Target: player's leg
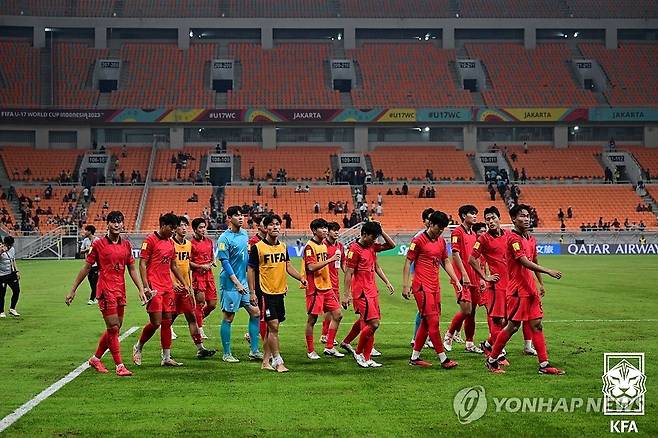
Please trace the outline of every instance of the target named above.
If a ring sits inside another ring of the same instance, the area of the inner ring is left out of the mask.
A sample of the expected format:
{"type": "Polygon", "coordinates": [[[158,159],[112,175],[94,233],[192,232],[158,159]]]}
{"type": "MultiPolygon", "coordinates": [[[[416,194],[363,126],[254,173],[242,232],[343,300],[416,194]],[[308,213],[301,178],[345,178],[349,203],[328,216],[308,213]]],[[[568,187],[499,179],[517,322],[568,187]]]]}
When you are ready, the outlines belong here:
{"type": "Polygon", "coordinates": [[[479,302],[479,290],[474,289],[472,292],[471,311],[464,320],[464,329],[466,341],[465,344],[465,351],[471,353],[482,354],[483,350],[476,346],[474,343],[475,328],[476,328],[475,320],[477,309],[479,302]]]}
{"type": "Polygon", "coordinates": [[[322,344],[327,342],[327,338],[330,322],[331,324],[332,318],[331,313],[329,312],[325,312],[322,324],[321,339],[322,344]]]}
{"type": "Polygon", "coordinates": [[[259,326],[261,318],[261,313],[258,307],[252,305],[248,303],[244,307],[249,315],[248,329],[250,349],[249,358],[252,360],[261,360],[264,354],[259,351],[259,326]]]}
{"type": "MultiPolygon", "coordinates": [[[[141,365],[143,347],[151,338],[160,327],[162,322],[162,296],[158,293],[147,305],[147,310],[149,317],[149,321],[143,328],[139,340],[133,347],[133,361],[137,366],[141,365]]],[[[99,298],[99,306],[101,302],[99,298]]]]}
{"type": "Polygon", "coordinates": [[[422,317],[420,312],[417,312],[416,315],[414,325],[413,336],[412,334],[411,345],[414,346],[415,344],[415,340],[417,336],[418,331],[422,324],[422,317]]]}
{"type": "Polygon", "coordinates": [[[270,353],[272,357],[272,367],[279,372],[285,372],[289,370],[284,366],[283,360],[280,355],[279,328],[280,324],[278,319],[267,321],[268,333],[268,340],[270,353]]]}
{"type": "Polygon", "coordinates": [[[472,311],[472,307],[469,296],[469,300],[464,299],[465,293],[461,291],[458,302],[460,309],[456,312],[451,321],[449,328],[444,337],[444,346],[445,350],[450,351],[452,350],[452,344],[454,336],[461,330],[461,326],[472,311]]]}
{"type": "Polygon", "coordinates": [[[223,361],[231,363],[236,363],[240,361],[232,355],[231,348],[231,326],[234,319],[235,313],[231,312],[223,311],[223,317],[220,328],[220,335],[223,353],[223,361]]]}
{"type": "Polygon", "coordinates": [[[543,315],[543,311],[541,307],[541,298],[538,296],[532,296],[528,297],[529,305],[529,318],[528,322],[532,329],[532,337],[533,343],[537,351],[537,356],[539,364],[539,368],[538,372],[542,374],[561,375],[566,373],[562,370],[550,365],[542,323],[543,315]]]}
{"type": "Polygon", "coordinates": [[[491,371],[495,373],[505,373],[499,366],[498,358],[502,353],[505,346],[514,333],[518,330],[521,324],[520,320],[509,319],[506,326],[500,330],[493,345],[491,355],[485,359],[485,366],[491,371]]]}
{"type": "Polygon", "coordinates": [[[533,331],[530,324],[528,322],[524,322],[522,325],[523,336],[524,340],[524,353],[528,355],[535,356],[537,355],[537,351],[533,346],[532,338],[533,340],[533,331]]]}
{"type": "Polygon", "coordinates": [[[364,359],[368,367],[380,367],[381,365],[371,359],[371,355],[373,350],[375,339],[375,333],[379,326],[380,320],[380,313],[378,297],[367,297],[363,296],[359,301],[360,306],[359,311],[365,321],[365,325],[360,334],[359,342],[357,346],[357,362],[361,366],[363,366],[359,359],[364,359]]]}
{"type": "Polygon", "coordinates": [[[205,334],[203,328],[203,308],[205,305],[205,293],[199,289],[195,289],[195,299],[196,303],[195,310],[195,314],[198,328],[201,335],[204,340],[208,338],[205,334]]]}
{"type": "Polygon", "coordinates": [[[165,295],[166,306],[162,314],[162,318],[160,330],[160,337],[162,352],[162,357],[161,366],[180,366],[183,364],[174,360],[171,356],[171,347],[172,341],[171,337],[172,315],[175,311],[175,300],[174,293],[172,292],[165,295]]]}
{"type": "Polygon", "coordinates": [[[0,285],[0,317],[4,318],[6,317],[5,310],[5,299],[7,288],[7,283],[1,280],[0,285]]]}
{"type": "MultiPolygon", "coordinates": [[[[328,330],[326,347],[324,351],[325,354],[334,356],[339,357],[343,357],[344,355],[335,349],[335,341],[339,327],[343,317],[342,313],[339,307],[338,307],[328,312],[331,317],[331,321],[328,330]]],[[[330,307],[325,307],[325,309],[330,309],[330,307]]]]}
{"type": "Polygon", "coordinates": [[[8,283],[9,288],[12,290],[12,294],[10,302],[9,312],[10,316],[19,317],[20,315],[16,310],[16,308],[20,294],[20,284],[16,273],[12,274],[13,277],[8,283]]]}
{"type": "Polygon", "coordinates": [[[317,321],[319,315],[321,314],[323,305],[323,296],[316,291],[313,294],[305,296],[307,315],[307,319],[305,327],[305,338],[307,349],[307,357],[312,360],[320,359],[320,357],[314,349],[314,326],[317,321]]]}

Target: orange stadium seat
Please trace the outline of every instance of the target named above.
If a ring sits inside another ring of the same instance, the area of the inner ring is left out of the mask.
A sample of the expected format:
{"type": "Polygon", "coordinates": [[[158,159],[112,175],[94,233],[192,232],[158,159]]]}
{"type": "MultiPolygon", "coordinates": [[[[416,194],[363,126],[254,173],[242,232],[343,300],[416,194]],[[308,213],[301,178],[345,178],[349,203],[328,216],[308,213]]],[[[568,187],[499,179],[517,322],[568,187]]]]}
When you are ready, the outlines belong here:
{"type": "MultiPolygon", "coordinates": [[[[38,195],[41,199],[38,204],[34,202],[31,211],[32,215],[36,215],[36,208],[39,207],[44,210],[51,208],[54,216],[59,216],[63,218],[67,218],[71,216],[68,211],[68,208],[71,203],[75,207],[77,202],[63,202],[64,196],[73,190],[80,194],[80,187],[60,187],[54,186],[51,199],[45,199],[44,195],[45,187],[18,187],[17,192],[18,196],[25,196],[33,200],[38,195]]],[[[47,220],[51,215],[40,215],[39,228],[40,233],[45,233],[59,227],[55,224],[48,224],[47,220]]]]}
{"type": "Polygon", "coordinates": [[[0,80],[4,83],[0,88],[0,105],[7,107],[38,107],[41,103],[41,88],[39,79],[40,59],[40,53],[39,49],[31,47],[31,41],[14,41],[0,40],[0,47],[0,80]]]}
{"type": "Polygon", "coordinates": [[[450,1],[446,0],[434,0],[430,1],[424,0],[390,1],[384,0],[339,0],[341,15],[345,17],[386,18],[393,18],[406,17],[415,18],[438,17],[449,17],[454,16],[450,6],[450,1]]]}
{"type": "Polygon", "coordinates": [[[340,149],[336,147],[312,146],[306,147],[297,146],[293,147],[280,147],[273,150],[263,149],[259,147],[233,147],[229,150],[235,155],[240,156],[241,168],[241,176],[243,180],[249,179],[249,168],[253,165],[255,169],[255,180],[265,180],[267,172],[270,168],[275,178],[279,168],[284,168],[287,172],[289,180],[309,180],[324,179],[324,175],[327,168],[331,168],[330,155],[339,153],[340,149]]]}
{"type": "Polygon", "coordinates": [[[382,210],[383,208],[383,216],[373,216],[374,219],[381,222],[384,228],[401,232],[414,232],[422,228],[421,215],[423,210],[430,207],[442,211],[459,223],[458,209],[461,205],[468,204],[475,205],[480,211],[479,216],[481,220],[484,208],[494,205],[498,208],[503,216],[503,222],[508,218],[504,215],[507,210],[502,200],[497,197],[496,201],[491,201],[486,185],[434,185],[436,192],[436,198],[417,198],[421,185],[410,185],[408,196],[396,195],[385,195],[390,187],[393,191],[400,185],[369,185],[367,199],[369,203],[377,199],[377,193],[381,192],[383,196],[382,210]]]}
{"type": "Polygon", "coordinates": [[[157,151],[153,179],[156,181],[174,181],[181,180],[185,181],[194,180],[194,178],[190,178],[190,172],[196,172],[200,170],[201,161],[211,150],[207,147],[187,147],[183,149],[166,149],[157,151]],[[188,160],[187,166],[182,171],[179,179],[177,175],[176,164],[171,162],[172,155],[176,156],[180,153],[185,153],[192,156],[195,160],[188,160]]]}
{"type": "Polygon", "coordinates": [[[330,9],[325,2],[315,0],[181,0],[124,0],[123,15],[129,17],[217,17],[221,16],[232,17],[269,17],[292,18],[323,17],[332,17],[330,9]]]}
{"type": "Polygon", "coordinates": [[[592,93],[578,87],[566,62],[574,58],[567,44],[558,43],[542,43],[532,50],[526,50],[522,44],[498,42],[494,43],[464,44],[471,58],[479,59],[484,63],[493,88],[481,91],[486,105],[508,107],[555,107],[582,106],[589,107],[599,105],[592,93]]]}
{"type": "MultiPolygon", "coordinates": [[[[649,185],[645,185],[645,187],[650,196],[654,199],[654,201],[658,202],[658,184],[647,184],[649,185]]],[[[658,213],[658,212],[654,212],[654,215],[658,213]]]]}
{"type": "Polygon", "coordinates": [[[228,106],[234,108],[243,108],[253,106],[262,106],[276,108],[296,108],[303,107],[318,108],[337,108],[341,107],[339,92],[328,88],[325,68],[325,64],[332,56],[332,45],[328,43],[281,43],[272,49],[264,50],[260,45],[252,43],[229,43],[229,56],[239,61],[242,67],[241,88],[228,92],[228,106]]]}
{"type": "Polygon", "coordinates": [[[625,2],[617,0],[566,0],[567,7],[573,17],[578,18],[582,17],[589,18],[654,18],[658,17],[658,11],[655,0],[634,0],[631,2],[625,2]]]}
{"type": "Polygon", "coordinates": [[[445,179],[458,180],[474,180],[474,174],[473,169],[465,152],[448,147],[411,146],[381,146],[367,153],[372,161],[373,170],[383,170],[385,178],[402,179],[411,180],[415,178],[425,179],[426,169],[433,170],[435,180],[445,179]]]}
{"type": "Polygon", "coordinates": [[[642,168],[643,170],[648,168],[652,176],[658,176],[658,148],[650,148],[639,146],[621,146],[617,145],[617,150],[624,150],[630,152],[636,159],[642,168]]]}
{"type": "Polygon", "coordinates": [[[8,232],[13,229],[13,225],[16,224],[16,219],[12,207],[6,199],[0,199],[0,210],[6,210],[8,214],[0,214],[0,230],[4,227],[4,231],[8,232]]]}
{"type": "Polygon", "coordinates": [[[53,46],[53,77],[54,85],[53,94],[54,104],[61,107],[72,108],[81,108],[96,107],[100,92],[94,88],[91,79],[96,60],[107,57],[109,53],[109,49],[99,49],[89,48],[85,43],[57,42],[53,46]]]}
{"type": "Polygon", "coordinates": [[[529,154],[523,154],[523,147],[509,146],[507,153],[507,158],[512,170],[516,167],[521,175],[521,169],[525,167],[527,179],[571,179],[575,178],[604,179],[604,169],[595,156],[602,154],[602,146],[575,146],[565,149],[557,149],[551,146],[529,146],[529,154]],[[514,152],[517,156],[517,161],[513,162],[510,157],[514,152]]]}
{"type": "Polygon", "coordinates": [[[124,214],[124,227],[126,231],[134,231],[139,206],[142,194],[143,187],[129,187],[121,186],[117,187],[109,186],[97,186],[93,192],[96,202],[90,203],[87,216],[87,221],[95,226],[100,230],[105,229],[106,222],[101,218],[110,211],[118,210],[124,214]],[[109,209],[103,210],[104,201],[108,201],[109,209]],[[96,220],[97,216],[101,219],[96,220]]]}
{"type": "Polygon", "coordinates": [[[408,107],[470,106],[474,104],[470,92],[459,88],[454,65],[456,59],[454,50],[441,49],[430,43],[419,42],[415,43],[365,43],[362,47],[346,51],[349,57],[356,61],[362,73],[363,82],[351,90],[354,107],[393,107],[397,106],[408,107]]]}
{"type": "Polygon", "coordinates": [[[150,231],[158,229],[158,222],[161,215],[172,211],[178,215],[182,215],[187,214],[190,218],[190,222],[193,218],[201,216],[204,208],[210,208],[209,201],[214,189],[210,186],[187,186],[185,187],[151,187],[149,190],[141,228],[144,231],[150,231]],[[198,202],[187,202],[194,192],[198,195],[198,202]]]}
{"type": "Polygon", "coordinates": [[[604,92],[612,106],[635,106],[640,105],[655,106],[658,101],[658,46],[654,44],[620,44],[616,50],[607,50],[604,45],[595,43],[578,44],[584,56],[596,59],[605,71],[609,80],[609,88],[604,92]]]}
{"type": "Polygon", "coordinates": [[[118,158],[118,165],[115,170],[115,175],[118,176],[123,171],[126,177],[126,181],[130,181],[130,176],[133,171],[139,171],[142,176],[142,180],[145,180],[150,159],[151,147],[131,147],[127,148],[127,155],[125,158],[121,156],[121,152],[122,148],[118,147],[107,148],[107,153],[118,158]]]}
{"type": "MultiPolygon", "coordinates": [[[[68,171],[72,173],[75,169],[78,159],[83,156],[85,151],[72,149],[35,149],[27,147],[2,147],[0,154],[8,176],[11,180],[20,181],[57,181],[62,171],[68,171]],[[24,172],[28,167],[31,171],[31,175],[25,175],[24,172]]],[[[73,180],[77,179],[77,175],[73,175],[73,180]]]]}
{"type": "Polygon", "coordinates": [[[566,15],[560,7],[559,2],[552,0],[499,0],[494,3],[488,0],[460,0],[460,15],[465,18],[486,18],[490,17],[521,18],[540,18],[565,17],[566,15]]]}
{"type": "Polygon", "coordinates": [[[566,228],[573,231],[578,230],[582,223],[598,223],[599,218],[603,217],[604,222],[611,221],[616,217],[622,225],[626,217],[631,222],[639,223],[642,219],[647,227],[656,227],[657,223],[655,213],[645,212],[636,212],[636,206],[645,202],[627,185],[585,185],[579,186],[563,185],[545,186],[523,185],[521,189],[520,202],[528,204],[537,209],[539,220],[539,228],[554,229],[560,229],[560,222],[557,216],[560,207],[565,213],[569,206],[573,207],[574,215],[572,219],[565,219],[566,228]]]}

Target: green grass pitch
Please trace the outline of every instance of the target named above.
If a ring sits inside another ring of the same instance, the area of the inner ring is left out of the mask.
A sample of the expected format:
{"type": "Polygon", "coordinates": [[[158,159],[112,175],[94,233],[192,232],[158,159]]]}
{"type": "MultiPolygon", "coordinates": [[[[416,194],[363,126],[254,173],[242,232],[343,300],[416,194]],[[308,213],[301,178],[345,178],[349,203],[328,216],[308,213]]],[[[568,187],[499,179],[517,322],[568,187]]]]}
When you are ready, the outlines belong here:
{"type": "MultiPolygon", "coordinates": [[[[159,367],[159,334],[146,345],[142,368],[131,364],[130,351],[140,332],[128,337],[122,344],[123,359],[135,375],[125,379],[115,377],[109,353],[103,360],[111,371],[107,376],[88,370],[32,410],[5,431],[5,436],[147,436],[179,434],[187,436],[241,436],[358,435],[379,436],[476,434],[480,436],[600,436],[610,433],[610,417],[583,409],[570,413],[496,412],[492,397],[588,398],[601,396],[604,352],[644,352],[646,356],[646,404],[644,417],[621,417],[636,420],[640,435],[657,436],[658,345],[656,341],[658,265],[652,256],[586,257],[544,257],[540,262],[565,272],[562,281],[546,279],[545,330],[551,361],[568,372],[563,376],[538,376],[536,358],[521,356],[522,336],[515,335],[508,346],[510,366],[506,375],[492,375],[484,369],[482,356],[465,354],[457,346],[450,356],[461,364],[454,370],[441,370],[432,352],[426,351],[423,357],[436,363],[431,369],[416,369],[407,364],[416,303],[400,298],[402,257],[380,257],[380,262],[397,288],[396,295],[381,294],[383,321],[375,341],[385,367],[378,369],[359,369],[352,358],[311,360],[306,359],[303,328],[305,313],[303,293],[292,280],[287,300],[288,319],[281,328],[282,354],[291,372],[284,375],[262,371],[257,363],[245,361],[249,346],[242,340],[247,320],[246,311],[238,314],[233,331],[234,354],[244,361],[238,364],[224,364],[219,354],[210,360],[198,361],[182,319],[174,327],[179,336],[173,347],[174,357],[186,365],[178,370],[159,367]],[[482,384],[490,402],[483,418],[466,425],[460,424],[453,410],[453,398],[461,388],[482,384]]],[[[67,308],[63,301],[81,261],[24,261],[20,263],[23,293],[18,307],[22,318],[0,320],[0,419],[84,362],[93,352],[104,326],[97,306],[87,306],[88,284],[84,282],[72,307],[67,308]]],[[[122,332],[133,326],[142,326],[148,319],[131,285],[128,292],[129,303],[122,332]]],[[[444,277],[442,333],[456,309],[453,292],[444,277]]],[[[206,320],[207,346],[219,349],[219,311],[206,320]]],[[[478,341],[486,337],[485,313],[480,308],[476,336],[478,341]]],[[[342,337],[355,317],[348,311],[338,337],[342,337]]],[[[319,325],[315,339],[319,350],[319,325]]]]}

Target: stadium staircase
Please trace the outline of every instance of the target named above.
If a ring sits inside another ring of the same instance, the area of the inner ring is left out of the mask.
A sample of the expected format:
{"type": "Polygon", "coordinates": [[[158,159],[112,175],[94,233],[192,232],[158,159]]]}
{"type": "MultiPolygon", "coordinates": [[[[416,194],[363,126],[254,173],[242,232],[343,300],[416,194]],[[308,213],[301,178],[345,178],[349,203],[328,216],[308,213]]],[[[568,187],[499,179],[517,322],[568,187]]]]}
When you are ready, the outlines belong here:
{"type": "Polygon", "coordinates": [[[53,88],[52,65],[52,50],[47,47],[40,50],[40,72],[41,96],[41,104],[45,106],[50,106],[53,102],[53,88]]]}
{"type": "Polygon", "coordinates": [[[115,11],[117,17],[122,17],[123,15],[124,4],[124,0],[114,0],[114,13],[115,11]]]}
{"type": "Polygon", "coordinates": [[[371,157],[368,153],[364,155],[365,159],[365,170],[366,172],[370,171],[373,176],[373,180],[374,178],[374,173],[372,161],[371,157]]]}
{"type": "Polygon", "coordinates": [[[233,167],[232,171],[233,177],[232,175],[232,180],[237,182],[242,180],[241,169],[241,157],[238,155],[233,154],[233,167]]]}
{"type": "Polygon", "coordinates": [[[340,11],[341,9],[339,0],[328,0],[327,3],[327,7],[333,17],[339,17],[341,16],[340,11]]]}
{"type": "Polygon", "coordinates": [[[148,167],[145,178],[145,182],[140,201],[137,217],[135,224],[135,230],[141,230],[142,221],[143,221],[146,204],[148,197],[148,193],[152,180],[152,176],[157,154],[157,148],[158,138],[156,137],[153,141],[148,167]]]}
{"type": "Polygon", "coordinates": [[[73,239],[78,237],[78,227],[74,225],[65,225],[57,228],[39,237],[22,248],[21,254],[21,258],[25,259],[44,258],[54,258],[61,259],[63,256],[63,251],[64,243],[63,238],[67,237],[73,239]]]}
{"type": "Polygon", "coordinates": [[[646,192],[648,193],[646,195],[641,197],[645,205],[651,205],[652,209],[658,220],[658,204],[657,200],[653,198],[650,193],[646,192]]]}
{"type": "Polygon", "coordinates": [[[450,16],[452,17],[456,17],[460,10],[460,7],[459,0],[450,0],[449,2],[450,16]]]}

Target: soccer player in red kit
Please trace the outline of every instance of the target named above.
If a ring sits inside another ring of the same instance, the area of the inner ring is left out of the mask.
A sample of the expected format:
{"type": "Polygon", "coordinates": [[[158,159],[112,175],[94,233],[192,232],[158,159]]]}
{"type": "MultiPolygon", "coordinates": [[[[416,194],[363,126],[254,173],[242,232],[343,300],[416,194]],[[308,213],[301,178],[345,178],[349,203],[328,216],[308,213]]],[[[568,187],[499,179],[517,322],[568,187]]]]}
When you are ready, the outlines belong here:
{"type": "MultiPolygon", "coordinates": [[[[146,292],[150,299],[146,307],[150,321],[143,329],[139,341],[133,348],[133,361],[137,366],[141,365],[143,346],[160,327],[162,353],[161,365],[174,367],[182,365],[171,358],[171,335],[172,315],[176,310],[174,288],[181,289],[187,282],[176,265],[174,243],[171,238],[179,223],[179,217],[172,213],[168,213],[159,218],[159,230],[149,235],[143,243],[141,248],[139,269],[142,281],[144,283],[146,292]],[[178,283],[175,287],[172,279],[172,272],[178,283]]],[[[193,293],[192,287],[188,290],[193,293]]]]}
{"type": "MultiPolygon", "coordinates": [[[[332,290],[338,302],[340,302],[340,288],[339,271],[345,271],[345,267],[344,248],[342,243],[338,241],[340,226],[337,222],[329,222],[327,236],[324,242],[327,248],[328,257],[332,257],[336,254],[338,254],[338,259],[333,263],[329,265],[329,270],[332,287],[332,290]]],[[[322,343],[326,343],[330,324],[332,320],[331,314],[327,312],[323,321],[322,327],[321,340],[322,343]]]]}
{"type": "Polygon", "coordinates": [[[508,284],[506,290],[506,307],[507,325],[499,331],[489,357],[485,359],[485,366],[494,373],[504,373],[497,360],[510,337],[518,330],[522,322],[529,322],[532,329],[533,344],[536,349],[539,363],[539,374],[564,375],[564,371],[550,366],[542,324],[543,312],[541,298],[545,292],[542,287],[541,297],[536,285],[533,272],[544,273],[559,280],[562,276],[561,272],[546,268],[537,264],[536,239],[527,233],[530,226],[530,214],[531,208],[526,205],[520,204],[515,206],[509,211],[514,227],[507,240],[506,253],[508,268],[508,284]]]}
{"type": "Polygon", "coordinates": [[[452,342],[454,334],[458,333],[463,322],[466,341],[465,352],[482,354],[482,349],[474,345],[475,323],[475,315],[477,307],[480,303],[480,293],[479,280],[468,262],[470,256],[477,237],[471,228],[477,221],[478,209],[472,205],[462,205],[458,211],[462,223],[454,229],[451,235],[452,259],[454,269],[463,287],[459,289],[453,284],[460,309],[453,318],[444,339],[444,348],[448,351],[452,351],[452,342]]]}
{"type": "Polygon", "coordinates": [[[444,229],[448,226],[449,220],[445,212],[435,211],[429,215],[427,230],[413,239],[409,246],[403,270],[403,297],[408,300],[413,293],[422,321],[415,338],[413,350],[409,364],[414,366],[429,367],[431,363],[424,361],[420,358],[421,351],[429,335],[441,363],[442,368],[448,369],[458,366],[457,362],[450,360],[446,355],[441,340],[439,328],[439,321],[441,310],[439,267],[442,266],[457,288],[461,287],[449,259],[445,242],[441,236],[444,229]],[[413,281],[410,288],[410,267],[414,263],[414,270],[413,281]]]}
{"type": "Polygon", "coordinates": [[[145,303],[146,299],[144,288],[135,268],[131,245],[128,240],[121,239],[120,233],[123,229],[124,215],[119,211],[112,211],[107,216],[107,223],[108,233],[104,238],[94,241],[83,266],[79,272],[69,293],[65,299],[65,304],[70,305],[76,295],[76,291],[95,263],[99,268],[99,277],[97,285],[97,296],[99,308],[103,316],[107,328],[101,337],[96,352],[89,360],[89,365],[103,374],[108,372],[100,359],[108,347],[115,362],[117,376],[131,376],[132,374],[124,365],[121,358],[119,338],[119,332],[123,321],[126,302],[125,279],[125,269],[127,265],[131,279],[137,288],[140,301],[145,303]]]}
{"type": "Polygon", "coordinates": [[[350,246],[346,257],[345,290],[342,301],[342,306],[346,309],[352,299],[355,310],[359,312],[362,328],[360,334],[355,356],[358,365],[364,368],[382,366],[370,358],[374,344],[374,335],[379,326],[380,318],[380,313],[378,291],[375,276],[376,253],[394,248],[396,243],[382,230],[381,224],[374,222],[367,222],[362,226],[360,238],[350,246]],[[384,237],[385,243],[381,244],[375,243],[379,236],[384,237]]]}
{"type": "Polygon", "coordinates": [[[216,308],[218,297],[216,285],[213,275],[212,268],[215,263],[214,249],[212,240],[206,238],[207,224],[204,218],[195,218],[192,222],[192,226],[194,235],[191,241],[192,245],[190,264],[192,271],[192,285],[196,294],[197,304],[195,311],[197,323],[202,338],[208,338],[203,331],[203,319],[206,317],[216,308]]]}

